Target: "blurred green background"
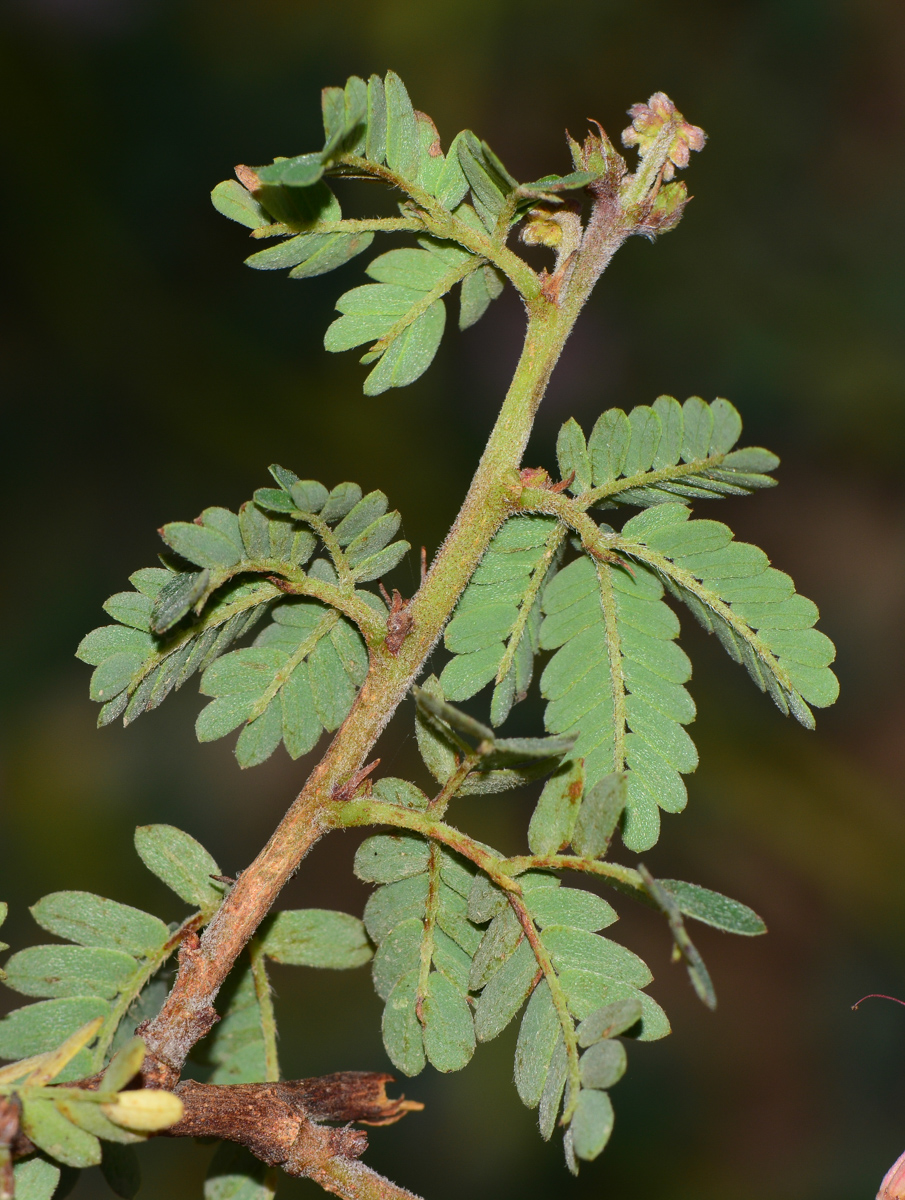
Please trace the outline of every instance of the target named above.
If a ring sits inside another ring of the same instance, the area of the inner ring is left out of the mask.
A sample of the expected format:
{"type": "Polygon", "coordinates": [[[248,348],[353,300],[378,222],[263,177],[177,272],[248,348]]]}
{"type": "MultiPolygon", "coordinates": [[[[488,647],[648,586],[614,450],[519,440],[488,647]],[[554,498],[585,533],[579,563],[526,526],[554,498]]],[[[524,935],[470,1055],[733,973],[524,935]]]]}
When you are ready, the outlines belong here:
{"type": "MultiPolygon", "coordinates": [[[[556,427],[573,414],[588,428],[603,407],[649,402],[658,394],[728,396],[744,414],[747,439],[782,456],[778,490],[721,506],[719,516],[766,550],[822,608],[822,628],[838,642],[842,698],[810,734],[783,718],[686,616],[702,760],[682,819],[667,818],[650,869],[729,891],[765,915],[771,934],[753,942],[700,932],[721,1001],[715,1016],[698,1006],[659,922],[622,904],[621,938],[649,960],[675,1032],[665,1043],[632,1048],[611,1147],[573,1181],[511,1088],[512,1028],[459,1075],[404,1081],[427,1110],[373,1136],[367,1161],[429,1198],[634,1196],[635,1200],[845,1200],[869,1196],[905,1142],[905,1013],[876,1001],[854,1015],[849,1005],[870,990],[905,994],[905,840],[903,694],[905,343],[901,330],[905,268],[905,8],[894,0],[577,0],[567,5],[525,0],[359,0],[317,5],[300,0],[6,0],[0,48],[2,161],[8,170],[2,341],[6,494],[0,895],[12,904],[7,937],[18,948],[37,936],[25,907],[48,890],[85,887],[178,918],[180,906],[138,863],[130,844],[134,824],[172,821],[204,840],[228,872],[246,866],[306,776],[284,755],[242,774],[225,743],[198,747],[190,726],[200,703],[191,686],[133,727],[96,731],[86,669],[71,655],[129,572],[154,561],[159,524],[248,498],[274,459],[307,476],[384,488],[403,513],[405,537],[433,553],[456,511],[518,352],[522,313],[510,294],[466,335],[449,331],[433,370],[407,390],[366,401],[355,355],[327,357],[320,346],[336,295],[360,279],[361,262],[307,284],[244,269],[245,233],[213,213],[206,194],[238,162],[259,163],[319,146],[319,87],[393,67],[448,140],[465,125],[485,135],[519,179],[567,168],[563,128],[580,136],[590,115],[618,134],[627,106],[662,88],[711,138],[686,175],[695,198],[680,228],[653,247],[636,238],[605,275],[555,375],[526,462],[551,464],[556,427]]],[[[365,971],[331,975],[284,967],[275,973],[286,1075],[388,1066],[379,1039],[379,1006],[365,971]]],[[[284,905],[325,904],[360,913],[367,891],[349,875],[356,836],[323,842],[287,890],[284,905]]],[[[145,1150],[145,1197],[198,1197],[210,1150],[166,1141],[145,1150]]],[[[456,820],[505,849],[522,847],[530,797],[463,802],[456,820]]],[[[382,739],[383,771],[420,778],[407,710],[382,739]]],[[[107,1194],[97,1172],[83,1174],[77,1200],[107,1194]]],[[[313,1184],[284,1181],[279,1194],[316,1196],[313,1184]]],[[[412,591],[415,557],[396,582],[412,591]]]]}

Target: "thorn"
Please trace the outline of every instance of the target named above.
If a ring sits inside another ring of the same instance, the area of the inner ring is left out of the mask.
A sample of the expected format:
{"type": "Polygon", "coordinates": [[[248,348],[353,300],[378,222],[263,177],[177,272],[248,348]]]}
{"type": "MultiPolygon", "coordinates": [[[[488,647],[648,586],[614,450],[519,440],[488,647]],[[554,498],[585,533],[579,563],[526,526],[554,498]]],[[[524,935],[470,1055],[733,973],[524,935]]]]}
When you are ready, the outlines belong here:
{"type": "Polygon", "coordinates": [[[392,603],[390,596],[381,580],[378,585],[379,589],[384,600],[388,607],[391,607],[392,603]]]}
{"type": "Polygon", "coordinates": [[[549,490],[553,493],[559,494],[569,488],[574,481],[576,476],[575,470],[573,469],[567,478],[556,484],[551,484],[549,490]]]}
{"type": "Polygon", "coordinates": [[[355,772],[346,783],[339,786],[333,790],[332,797],[337,800],[351,800],[363,782],[379,765],[381,760],[377,758],[369,764],[355,772]]]}
{"type": "Polygon", "coordinates": [[[209,878],[220,883],[230,885],[235,885],[236,879],[227,875],[217,874],[210,874],[209,878]]]}
{"type": "Polygon", "coordinates": [[[267,577],[268,581],[281,591],[290,594],[295,594],[295,589],[294,585],[280,576],[272,575],[267,577]]]}

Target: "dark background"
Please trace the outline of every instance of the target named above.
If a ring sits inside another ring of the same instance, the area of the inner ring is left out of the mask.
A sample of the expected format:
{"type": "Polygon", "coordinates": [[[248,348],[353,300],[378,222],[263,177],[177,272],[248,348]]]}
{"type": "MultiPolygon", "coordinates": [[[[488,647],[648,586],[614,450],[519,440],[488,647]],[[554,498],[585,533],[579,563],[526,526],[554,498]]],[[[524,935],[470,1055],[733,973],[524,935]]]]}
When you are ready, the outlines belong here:
{"type": "MultiPolygon", "coordinates": [[[[357,0],[316,6],[300,0],[14,0],[5,7],[0,65],[2,158],[7,169],[2,338],[5,583],[0,894],[12,904],[7,937],[17,948],[36,938],[26,907],[49,889],[86,887],[176,919],[181,907],[138,863],[130,843],[134,824],[169,820],[204,840],[228,872],[247,865],[306,776],[280,749],[268,765],[240,773],[225,742],[199,748],[190,729],[200,701],[191,686],[132,728],[95,731],[87,669],[71,657],[82,634],[104,620],[99,605],[137,567],[153,563],[160,523],[249,498],[273,459],[330,485],[347,478],[387,490],[411,542],[435,550],[458,506],[517,355],[522,316],[511,294],[465,336],[449,329],[435,367],[411,388],[364,400],[356,355],[326,356],[320,346],[336,295],[359,281],[362,262],[308,284],[244,269],[245,234],[212,211],[206,193],[240,161],[254,164],[319,146],[319,86],[393,67],[448,140],[462,126],[480,131],[521,179],[567,168],[563,127],[580,136],[590,115],[618,134],[627,106],[662,88],[711,138],[687,174],[695,198],[680,228],[653,247],[637,239],[622,250],[600,285],[555,376],[526,461],[551,463],[555,428],[572,413],[588,428],[603,407],[650,402],[657,394],[729,396],[745,416],[747,440],[781,454],[778,490],[712,510],[766,550],[822,608],[822,626],[838,643],[842,698],[811,734],[783,718],[686,616],[702,762],[682,821],[668,817],[650,869],[726,890],[759,909],[771,934],[755,942],[700,932],[721,1001],[715,1016],[698,1006],[659,923],[622,902],[621,938],[650,960],[675,1033],[664,1043],[630,1049],[630,1072],[616,1090],[617,1128],[606,1154],[572,1181],[556,1144],[544,1145],[510,1083],[515,1027],[479,1053],[465,1073],[405,1081],[427,1112],[374,1135],[368,1161],[426,1197],[669,1196],[681,1200],[843,1200],[870,1196],[905,1142],[905,1012],[875,1000],[854,1015],[849,1006],[865,991],[905,993],[902,634],[905,422],[903,368],[905,9],[893,0],[577,0],[570,5],[528,0],[357,0]]],[[[288,1076],[388,1065],[379,1041],[379,1007],[365,969],[347,975],[277,969],[282,1064],[288,1076]]],[[[335,835],[311,854],[284,901],[361,910],[366,892],[349,875],[355,837],[335,835]]],[[[209,1150],[161,1142],[145,1150],[145,1197],[198,1197],[209,1150]]],[[[529,797],[464,802],[453,819],[505,849],[523,846],[529,797]]],[[[420,779],[407,710],[383,739],[383,770],[420,779]]],[[[79,1183],[78,1200],[105,1194],[96,1171],[79,1183]]],[[[283,1181],[280,1194],[314,1196],[313,1185],[283,1181]]],[[[399,586],[412,590],[415,566],[401,568],[399,586]]]]}

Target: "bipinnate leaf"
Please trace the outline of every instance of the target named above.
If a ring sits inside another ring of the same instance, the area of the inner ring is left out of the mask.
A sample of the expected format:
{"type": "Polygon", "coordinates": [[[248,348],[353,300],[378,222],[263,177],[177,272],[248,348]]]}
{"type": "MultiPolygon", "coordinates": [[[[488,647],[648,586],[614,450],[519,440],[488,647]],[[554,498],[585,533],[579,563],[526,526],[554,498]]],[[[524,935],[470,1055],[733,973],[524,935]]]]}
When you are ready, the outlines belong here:
{"type": "MultiPolygon", "coordinates": [[[[415,381],[435,356],[445,322],[444,295],[461,280],[460,328],[473,325],[502,290],[502,275],[475,251],[473,234],[493,229],[504,202],[517,184],[488,146],[466,130],[458,135],[445,155],[432,119],[414,109],[403,82],[391,70],[384,79],[351,77],[343,88],[325,88],[322,103],[327,141],[323,149],[241,172],[251,191],[231,180],[219,184],[211,198],[220,213],[253,229],[255,237],[278,237],[276,244],[249,256],[246,263],[256,269],[289,269],[291,278],[309,278],[334,269],[368,247],[374,235],[367,221],[343,221],[339,203],[324,182],[324,173],[373,173],[409,193],[423,207],[425,192],[450,214],[440,236],[419,237],[419,249],[390,250],[367,269],[378,284],[354,289],[339,300],[340,318],[328,330],[325,346],[334,352],[369,342],[374,343],[361,361],[378,363],[366,379],[364,390],[370,396],[415,381]],[[475,207],[462,202],[470,188],[475,207]]],[[[430,228],[424,207],[406,212],[406,220],[430,228]]],[[[509,211],[509,221],[518,219],[517,204],[509,211]]],[[[387,228],[378,219],[373,228],[387,228]]]]}
{"type": "Polygon", "coordinates": [[[351,969],[371,960],[372,954],[362,921],[349,914],[322,909],[283,910],[269,918],[262,928],[260,936],[263,949],[269,958],[285,964],[334,969],[351,969]]]}
{"type": "MultiPolygon", "coordinates": [[[[199,715],[195,728],[200,741],[216,740],[241,727],[235,756],[244,768],[265,761],[282,741],[293,759],[311,752],[324,730],[333,731],[343,722],[367,673],[370,658],[359,627],[372,631],[387,610],[382,601],[363,586],[393,569],[411,547],[405,540],[392,541],[401,520],[398,512],[388,512],[385,494],[375,491],[363,497],[359,485],[345,481],[330,490],[317,480],[304,480],[276,464],[270,470],[278,487],[261,489],[236,514],[222,507],[206,508],[194,522],[171,522],[161,531],[171,548],[201,571],[149,568],[130,577],[136,591],[114,594],[104,606],[117,623],[92,631],[80,644],[77,656],[95,667],[89,694],[101,704],[100,725],[122,716],[126,724],[155,707],[196,672],[202,672],[202,691],[214,700],[199,715]],[[231,649],[266,613],[272,617],[252,647],[231,649]],[[322,533],[326,556],[312,559],[322,533]],[[297,598],[286,598],[285,590],[302,592],[297,598]]],[[[202,907],[214,904],[210,890],[202,907]]]]}
{"type": "Polygon", "coordinates": [[[205,918],[209,918],[221,904],[224,894],[224,886],[211,878],[222,873],[214,858],[190,835],[171,825],[150,825],[136,828],[135,847],[144,864],[174,892],[189,904],[200,909],[205,918]]]}

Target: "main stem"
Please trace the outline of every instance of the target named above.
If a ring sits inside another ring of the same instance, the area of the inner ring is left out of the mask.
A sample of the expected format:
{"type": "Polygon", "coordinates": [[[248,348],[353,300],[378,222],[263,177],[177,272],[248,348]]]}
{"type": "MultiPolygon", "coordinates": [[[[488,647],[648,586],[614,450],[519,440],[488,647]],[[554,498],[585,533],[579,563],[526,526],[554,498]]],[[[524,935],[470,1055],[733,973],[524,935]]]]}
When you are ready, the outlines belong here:
{"type": "Polygon", "coordinates": [[[522,489],[518,471],[539,404],[568,335],[594,283],[628,232],[608,204],[597,202],[575,268],[557,300],[541,295],[527,303],[528,323],[523,350],[511,384],[461,510],[411,605],[412,627],[395,656],[385,645],[373,651],[369,674],[345,722],[263,850],[237,880],[191,955],[186,955],[171,994],[159,1015],[141,1033],[159,1066],[154,1081],[170,1086],[178,1078],[189,1050],[216,1018],[211,1005],[235,960],[307,852],[331,826],[329,808],[333,794],[360,767],[421,670],[463,590],[498,528],[516,505],[522,489]]]}

